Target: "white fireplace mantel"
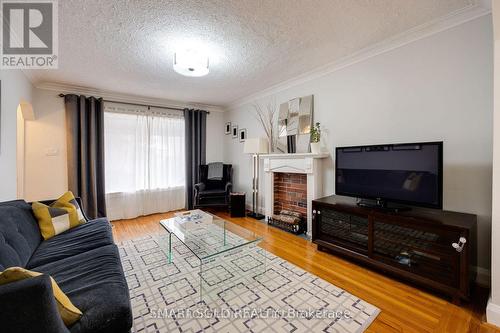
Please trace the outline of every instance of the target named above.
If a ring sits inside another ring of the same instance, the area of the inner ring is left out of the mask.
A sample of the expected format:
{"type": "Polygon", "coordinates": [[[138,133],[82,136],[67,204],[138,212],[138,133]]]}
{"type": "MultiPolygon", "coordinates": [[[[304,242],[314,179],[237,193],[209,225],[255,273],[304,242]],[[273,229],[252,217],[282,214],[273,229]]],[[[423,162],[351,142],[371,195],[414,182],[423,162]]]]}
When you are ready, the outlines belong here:
{"type": "Polygon", "coordinates": [[[273,215],[274,203],[274,178],[273,173],[277,172],[288,173],[299,173],[307,175],[307,235],[310,237],[312,233],[312,200],[319,198],[323,196],[323,191],[322,168],[321,159],[329,157],[328,153],[313,154],[311,153],[305,153],[301,154],[271,154],[259,155],[263,161],[264,173],[265,209],[266,220],[273,215]]]}
{"type": "Polygon", "coordinates": [[[329,156],[329,154],[327,153],[314,154],[312,153],[280,153],[276,154],[265,154],[259,155],[261,159],[295,159],[314,158],[325,158],[329,156]]]}

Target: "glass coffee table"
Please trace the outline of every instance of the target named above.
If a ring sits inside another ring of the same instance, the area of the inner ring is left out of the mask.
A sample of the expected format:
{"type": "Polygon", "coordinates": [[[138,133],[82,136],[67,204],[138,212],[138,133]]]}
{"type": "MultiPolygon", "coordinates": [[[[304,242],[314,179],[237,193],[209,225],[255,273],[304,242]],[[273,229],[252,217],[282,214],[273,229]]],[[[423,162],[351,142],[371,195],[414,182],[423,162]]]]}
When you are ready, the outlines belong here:
{"type": "Polygon", "coordinates": [[[167,257],[169,264],[175,261],[172,238],[173,234],[199,261],[199,275],[200,299],[213,291],[220,292],[235,285],[254,283],[258,277],[264,273],[266,269],[265,251],[257,246],[263,238],[252,231],[213,215],[200,210],[193,210],[186,212],[176,213],[175,217],[160,221],[160,225],[168,232],[167,257]]]}

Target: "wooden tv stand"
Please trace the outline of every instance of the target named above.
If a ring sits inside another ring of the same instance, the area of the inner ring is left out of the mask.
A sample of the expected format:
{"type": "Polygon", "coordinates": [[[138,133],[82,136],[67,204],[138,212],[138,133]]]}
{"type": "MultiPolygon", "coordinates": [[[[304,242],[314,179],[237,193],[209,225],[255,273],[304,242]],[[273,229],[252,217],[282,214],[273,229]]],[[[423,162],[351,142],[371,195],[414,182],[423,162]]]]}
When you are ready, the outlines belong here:
{"type": "Polygon", "coordinates": [[[432,289],[450,296],[454,302],[458,303],[460,299],[469,300],[470,292],[470,282],[474,277],[472,268],[476,257],[476,216],[471,214],[429,209],[415,208],[409,211],[396,213],[358,206],[354,203],[347,203],[344,197],[330,196],[312,201],[313,218],[312,229],[312,241],[317,244],[319,250],[335,253],[382,271],[420,286],[432,289]],[[465,245],[458,242],[461,237],[466,239],[465,245]],[[451,243],[459,243],[457,250],[451,243]]]}

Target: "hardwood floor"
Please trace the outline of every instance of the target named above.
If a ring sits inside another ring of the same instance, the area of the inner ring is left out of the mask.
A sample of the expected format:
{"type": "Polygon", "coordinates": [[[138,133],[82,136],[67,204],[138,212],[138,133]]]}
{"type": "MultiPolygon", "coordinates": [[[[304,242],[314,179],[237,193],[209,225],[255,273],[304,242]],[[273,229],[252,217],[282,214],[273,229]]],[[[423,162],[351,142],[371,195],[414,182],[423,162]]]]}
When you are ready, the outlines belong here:
{"type": "MultiPolygon", "coordinates": [[[[472,302],[459,307],[442,298],[425,291],[420,290],[340,258],[317,250],[316,245],[306,240],[275,228],[250,218],[231,218],[227,212],[213,212],[221,217],[252,230],[265,237],[260,246],[273,253],[339,287],[379,307],[382,311],[367,331],[372,332],[445,332],[458,333],[462,332],[487,333],[500,332],[498,328],[484,322],[484,313],[488,290],[479,287],[475,290],[472,302]]],[[[165,232],[159,225],[159,220],[173,216],[173,213],[151,215],[129,220],[124,220],[112,222],[115,241],[119,242],[143,236],[165,232]]]]}

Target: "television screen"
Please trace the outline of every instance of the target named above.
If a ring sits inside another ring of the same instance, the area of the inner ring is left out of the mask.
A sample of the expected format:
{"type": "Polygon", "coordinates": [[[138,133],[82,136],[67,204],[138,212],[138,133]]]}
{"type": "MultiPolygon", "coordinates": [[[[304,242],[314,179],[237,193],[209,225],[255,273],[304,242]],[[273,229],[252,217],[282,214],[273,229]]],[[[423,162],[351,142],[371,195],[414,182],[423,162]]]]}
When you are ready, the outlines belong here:
{"type": "Polygon", "coordinates": [[[373,199],[396,202],[419,206],[435,208],[442,208],[442,156],[443,146],[442,142],[431,142],[429,143],[393,144],[336,148],[336,194],[360,198],[373,199]]]}

